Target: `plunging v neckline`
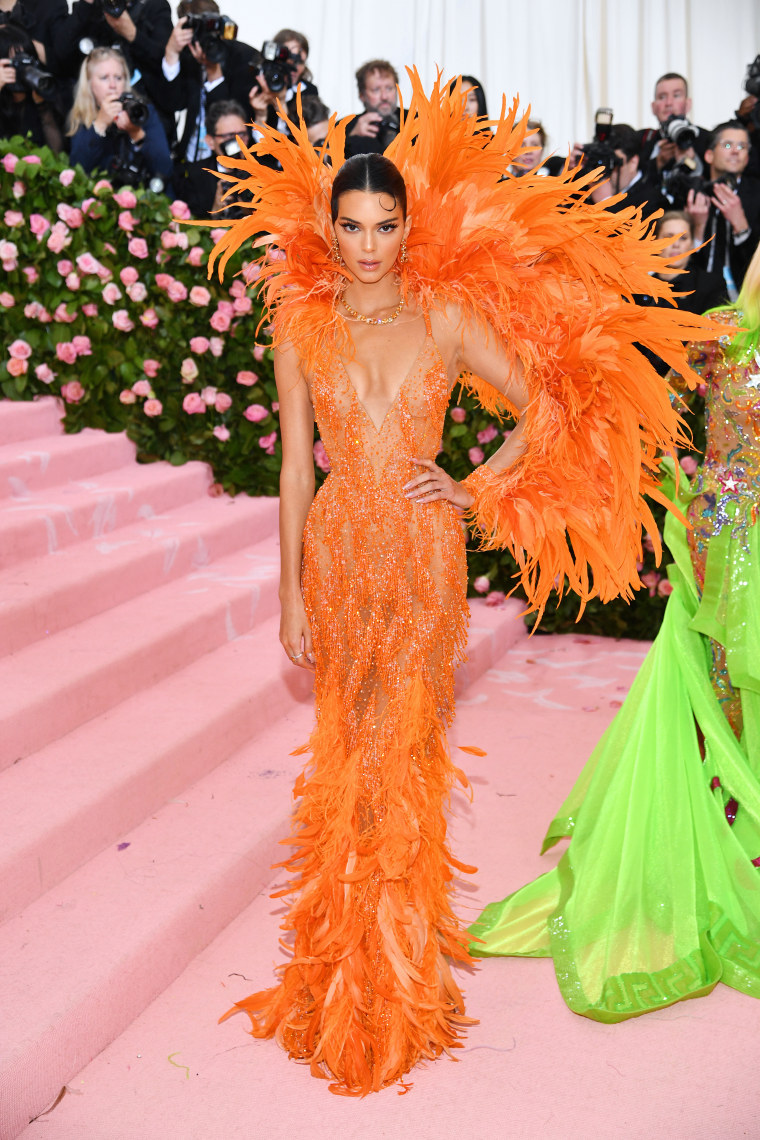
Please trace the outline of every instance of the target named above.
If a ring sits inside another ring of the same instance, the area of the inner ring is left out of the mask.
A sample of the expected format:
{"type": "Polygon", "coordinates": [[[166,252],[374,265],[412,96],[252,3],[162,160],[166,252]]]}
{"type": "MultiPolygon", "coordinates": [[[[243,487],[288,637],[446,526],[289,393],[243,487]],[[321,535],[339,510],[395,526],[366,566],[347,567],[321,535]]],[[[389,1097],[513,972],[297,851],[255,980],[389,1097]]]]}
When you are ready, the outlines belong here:
{"type": "Polygon", "coordinates": [[[426,321],[425,328],[425,335],[412,363],[388,406],[378,427],[363,402],[359,397],[342,355],[340,359],[341,366],[354,399],[359,408],[377,435],[381,435],[386,422],[390,414],[395,407],[410,377],[415,369],[431,335],[430,330],[426,321]]]}

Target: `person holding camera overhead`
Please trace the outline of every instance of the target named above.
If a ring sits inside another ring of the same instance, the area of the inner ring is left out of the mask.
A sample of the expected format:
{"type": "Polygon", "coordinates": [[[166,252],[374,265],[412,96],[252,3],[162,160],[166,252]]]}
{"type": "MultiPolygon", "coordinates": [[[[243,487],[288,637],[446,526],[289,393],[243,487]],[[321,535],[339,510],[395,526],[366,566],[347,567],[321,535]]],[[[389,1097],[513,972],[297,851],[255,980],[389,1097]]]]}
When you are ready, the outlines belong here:
{"type": "Polygon", "coordinates": [[[0,137],[8,138],[18,135],[29,138],[35,146],[46,145],[56,153],[64,151],[63,134],[63,112],[56,83],[53,77],[41,64],[35,43],[21,27],[11,23],[0,24],[0,137]]]}
{"type": "Polygon", "coordinates": [[[249,101],[256,124],[266,124],[275,129],[287,133],[286,123],[278,114],[276,106],[278,99],[286,108],[290,118],[297,117],[296,95],[300,92],[302,98],[318,96],[318,89],[312,80],[312,75],[307,66],[309,51],[309,40],[300,32],[287,28],[281,30],[263,46],[254,84],[249,93],[249,101]]]}
{"type": "Polygon", "coordinates": [[[205,118],[207,110],[214,102],[231,100],[246,107],[251,84],[252,70],[257,54],[252,47],[237,40],[237,25],[221,12],[215,0],[181,0],[177,10],[179,19],[166,43],[161,68],[154,90],[154,99],[166,111],[173,113],[186,112],[182,137],[172,143],[176,159],[188,162],[210,157],[212,152],[206,141],[207,132],[205,118]]]}
{"type": "Polygon", "coordinates": [[[71,162],[82,166],[88,174],[97,169],[104,172],[118,185],[150,184],[153,189],[163,189],[172,177],[172,163],[166,136],[155,109],[131,91],[126,62],[121,52],[112,48],[96,48],[82,64],[69,121],[68,133],[71,137],[71,162]]]}

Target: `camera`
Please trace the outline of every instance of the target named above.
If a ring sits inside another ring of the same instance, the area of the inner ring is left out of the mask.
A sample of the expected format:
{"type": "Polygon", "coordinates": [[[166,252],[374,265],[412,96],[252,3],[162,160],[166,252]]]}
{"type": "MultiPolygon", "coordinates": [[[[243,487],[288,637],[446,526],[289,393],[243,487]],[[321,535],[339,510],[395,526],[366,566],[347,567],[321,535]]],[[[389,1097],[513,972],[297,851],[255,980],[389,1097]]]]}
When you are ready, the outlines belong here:
{"type": "Polygon", "coordinates": [[[400,112],[400,108],[395,108],[388,115],[384,116],[378,125],[378,129],[377,138],[383,151],[386,149],[399,133],[401,128],[400,112]]]}
{"type": "Polygon", "coordinates": [[[212,63],[220,63],[224,59],[226,43],[237,38],[238,30],[238,25],[227,16],[210,13],[184,15],[184,26],[192,30],[194,34],[194,40],[201,48],[207,60],[212,63]]]}
{"type": "Polygon", "coordinates": [[[33,56],[23,53],[18,53],[8,61],[16,73],[16,81],[5,89],[18,92],[27,91],[36,93],[44,99],[48,99],[54,92],[55,82],[53,76],[42,67],[38,59],[33,56]]]}
{"type": "Polygon", "coordinates": [[[137,0],[101,0],[101,5],[104,13],[114,18],[118,18],[126,11],[132,8],[137,0]]]}
{"type": "Polygon", "coordinates": [[[249,64],[257,73],[262,75],[269,90],[274,94],[278,94],[292,86],[294,82],[296,68],[301,61],[299,57],[294,56],[287,47],[279,45],[274,41],[265,41],[260,52],[256,52],[256,58],[249,64]]]}
{"type": "MultiPolygon", "coordinates": [[[[760,99],[760,54],[748,65],[744,83],[744,89],[746,93],[760,99]]],[[[758,102],[752,110],[748,118],[755,127],[760,129],[760,102],[758,102]]],[[[737,118],[741,117],[737,113],[737,118]]]]}
{"type": "Polygon", "coordinates": [[[697,139],[697,129],[687,118],[673,114],[660,125],[659,135],[663,140],[673,142],[679,150],[686,150],[693,146],[697,139]]]}
{"type": "Polygon", "coordinates": [[[686,161],[677,164],[670,173],[666,183],[666,191],[674,209],[682,210],[686,208],[689,192],[701,193],[712,199],[715,186],[719,184],[725,185],[736,192],[738,185],[738,178],[731,172],[723,172],[715,180],[706,180],[686,161]]]}
{"type": "Polygon", "coordinates": [[[622,164],[622,159],[616,153],[610,140],[613,122],[613,110],[608,107],[603,107],[596,110],[594,137],[591,143],[584,145],[582,150],[583,156],[579,175],[585,175],[601,167],[607,177],[622,164]]]}
{"type": "Polygon", "coordinates": [[[145,100],[132,92],[128,92],[120,96],[118,100],[122,105],[132,123],[136,126],[144,126],[148,119],[149,115],[149,105],[145,100]]]}

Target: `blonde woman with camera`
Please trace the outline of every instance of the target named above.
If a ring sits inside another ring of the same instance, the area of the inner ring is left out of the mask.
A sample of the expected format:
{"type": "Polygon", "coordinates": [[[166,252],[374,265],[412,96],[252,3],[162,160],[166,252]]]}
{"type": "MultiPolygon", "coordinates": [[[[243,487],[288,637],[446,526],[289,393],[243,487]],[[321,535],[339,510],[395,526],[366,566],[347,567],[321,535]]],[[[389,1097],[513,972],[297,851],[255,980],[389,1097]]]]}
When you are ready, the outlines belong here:
{"type": "Polygon", "coordinates": [[[154,108],[141,97],[132,92],[126,62],[121,52],[113,48],[101,47],[92,51],[82,64],[69,119],[68,134],[71,138],[71,163],[81,165],[87,173],[97,170],[103,171],[122,185],[160,182],[163,189],[171,178],[172,163],[165,132],[154,108]]]}

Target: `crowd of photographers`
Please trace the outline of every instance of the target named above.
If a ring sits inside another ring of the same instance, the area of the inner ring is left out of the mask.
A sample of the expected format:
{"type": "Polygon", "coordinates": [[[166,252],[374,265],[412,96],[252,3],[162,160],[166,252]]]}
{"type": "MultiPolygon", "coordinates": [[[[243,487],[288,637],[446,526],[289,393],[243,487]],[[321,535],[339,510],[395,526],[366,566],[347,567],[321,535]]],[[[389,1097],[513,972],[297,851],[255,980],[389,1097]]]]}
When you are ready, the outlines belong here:
{"type": "MultiPolygon", "coordinates": [[[[237,138],[254,139],[263,124],[284,131],[278,100],[294,120],[300,118],[315,145],[325,137],[330,111],[321,100],[308,67],[309,41],[299,32],[284,28],[258,49],[238,40],[236,24],[221,12],[216,0],[180,0],[174,21],[169,0],[76,0],[70,8],[67,0],[0,0],[0,134],[26,136],[35,144],[66,152],[89,172],[104,172],[118,185],[144,184],[185,199],[197,215],[238,205],[220,202],[221,182],[212,174],[218,158],[237,152],[237,138]]],[[[661,236],[675,238],[665,253],[687,265],[692,296],[681,303],[704,308],[736,296],[760,234],[760,55],[747,69],[744,99],[732,116],[708,131],[689,120],[691,103],[686,78],[671,71],[656,81],[652,106],[656,126],[642,130],[614,122],[609,107],[597,112],[594,140],[576,147],[572,159],[581,173],[601,167],[605,173],[591,197],[615,212],[633,204],[647,214],[664,211],[656,224],[661,236]]],[[[346,154],[384,150],[400,128],[396,70],[387,60],[370,60],[356,71],[357,92],[364,109],[347,119],[346,154]]],[[[518,177],[541,162],[546,140],[541,123],[531,122],[533,147],[509,173],[518,177]]],[[[488,116],[484,93],[478,79],[465,75],[466,112],[479,119],[488,116]]],[[[549,177],[563,168],[565,159],[554,156],[542,166],[549,177]]]]}

